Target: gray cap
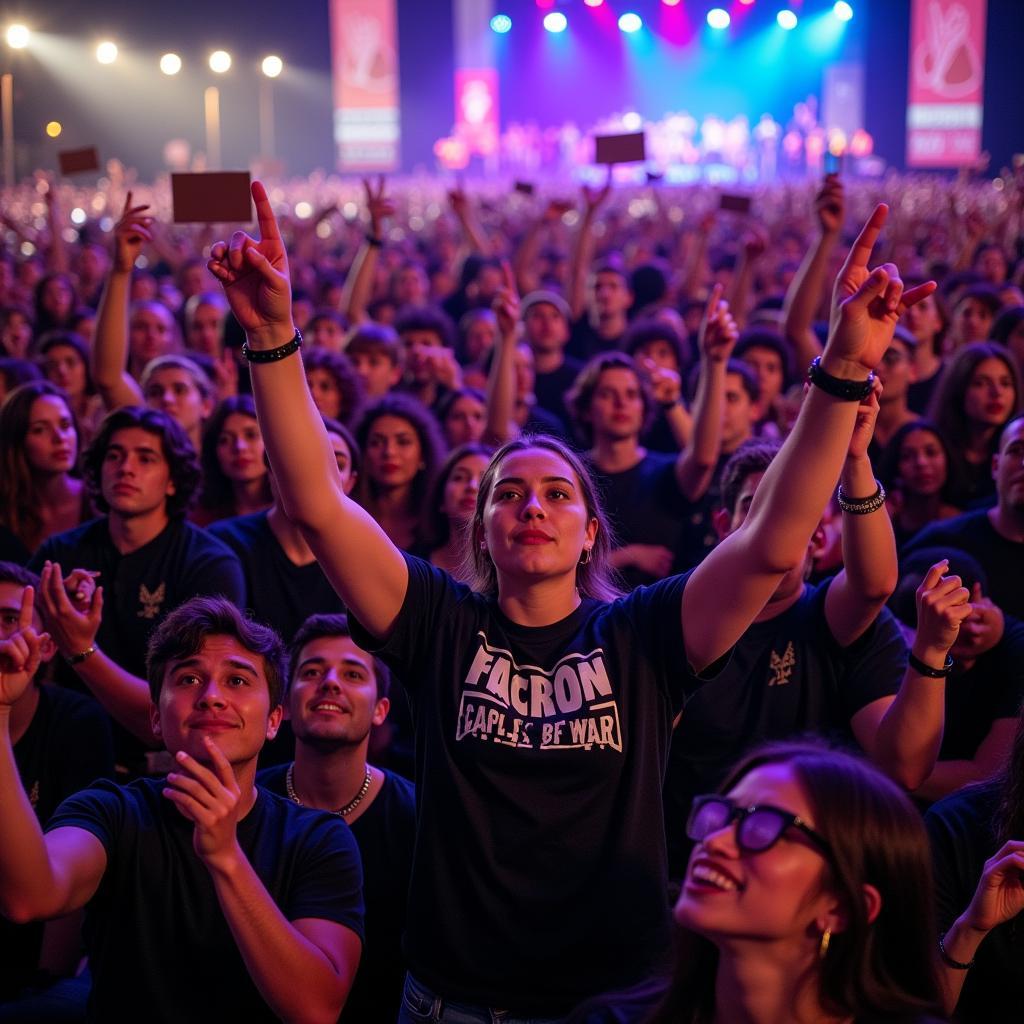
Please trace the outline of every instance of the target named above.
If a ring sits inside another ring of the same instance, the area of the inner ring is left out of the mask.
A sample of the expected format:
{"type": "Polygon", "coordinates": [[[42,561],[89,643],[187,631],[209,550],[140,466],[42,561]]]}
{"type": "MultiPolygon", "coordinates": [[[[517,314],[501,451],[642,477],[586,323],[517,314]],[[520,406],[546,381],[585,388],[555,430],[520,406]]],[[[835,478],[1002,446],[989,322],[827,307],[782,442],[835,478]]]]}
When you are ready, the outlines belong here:
{"type": "Polygon", "coordinates": [[[524,318],[533,306],[541,304],[549,304],[555,307],[566,321],[568,323],[571,319],[571,310],[565,299],[556,292],[548,290],[536,290],[525,296],[520,303],[521,316],[524,318]]]}

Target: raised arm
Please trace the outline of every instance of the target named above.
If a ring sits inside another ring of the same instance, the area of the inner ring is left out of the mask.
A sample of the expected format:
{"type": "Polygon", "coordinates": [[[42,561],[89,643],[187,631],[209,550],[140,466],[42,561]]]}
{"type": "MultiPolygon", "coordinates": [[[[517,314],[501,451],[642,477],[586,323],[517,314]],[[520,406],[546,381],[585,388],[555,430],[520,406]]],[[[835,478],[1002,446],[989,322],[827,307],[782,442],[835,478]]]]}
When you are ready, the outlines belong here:
{"type": "Polygon", "coordinates": [[[28,688],[41,662],[42,646],[49,639],[33,628],[33,587],[24,588],[17,630],[0,643],[0,913],[18,923],[63,915],[82,908],[96,890],[106,867],[106,855],[100,841],[84,830],[64,827],[44,836],[20,780],[14,756],[10,728],[11,709],[28,688]]]}
{"type": "MultiPolygon", "coordinates": [[[[785,573],[801,564],[812,533],[835,486],[849,447],[859,403],[832,396],[821,387],[810,387],[793,430],[761,481],[744,524],[711,552],[693,573],[683,595],[683,621],[689,662],[698,672],[716,660],[737,641],[766,603],[785,573]]],[[[831,334],[820,364],[829,376],[863,383],[888,347],[901,310],[935,290],[932,281],[905,294],[896,267],[889,264],[869,272],[868,261],[888,211],[884,205],[877,207],[855,243],[836,282],[831,334]]]]}
{"type": "Polygon", "coordinates": [[[470,251],[486,256],[490,255],[492,251],[492,246],[469,198],[462,186],[458,185],[448,192],[448,198],[451,208],[459,222],[463,233],[464,240],[470,251]]]}
{"type": "Polygon", "coordinates": [[[583,315],[586,305],[586,282],[593,250],[593,225],[597,212],[610,196],[612,185],[611,166],[609,166],[608,179],[603,188],[599,190],[585,185],[582,190],[584,207],[579,229],[575,241],[571,263],[568,296],[572,320],[576,320],[583,315]]]}
{"type": "MultiPolygon", "coordinates": [[[[850,645],[872,624],[898,583],[898,568],[895,538],[890,517],[884,505],[868,511],[842,511],[842,548],[843,568],[829,587],[825,603],[826,621],[836,641],[843,647],[850,645]]],[[[840,485],[845,500],[871,499],[878,491],[868,451],[879,409],[881,382],[876,378],[873,392],[859,405],[855,426],[842,472],[840,485]]]]}
{"type": "Polygon", "coordinates": [[[993,929],[1014,919],[1024,912],[1024,841],[1007,841],[987,862],[970,904],[946,932],[942,940],[945,955],[940,958],[939,980],[945,1011],[953,1014],[970,966],[954,965],[972,965],[977,951],[982,942],[993,929]]]}
{"type": "Polygon", "coordinates": [[[784,334],[794,349],[797,365],[804,366],[821,353],[821,345],[813,329],[815,315],[825,290],[830,257],[839,241],[845,214],[844,186],[837,174],[826,175],[823,187],[815,199],[815,210],[820,230],[818,236],[807,253],[786,295],[784,306],[784,334]]]}
{"type": "Polygon", "coordinates": [[[284,508],[297,524],[344,603],[371,634],[380,639],[387,637],[401,608],[409,579],[404,557],[370,515],[342,492],[334,457],[321,417],[311,398],[299,353],[269,362],[257,361],[262,354],[288,344],[295,337],[286,254],[267,194],[261,182],[252,183],[261,240],[236,231],[229,244],[215,243],[209,267],[222,283],[233,312],[246,333],[248,346],[257,359],[249,362],[259,422],[284,508]]]}
{"type": "Polygon", "coordinates": [[[366,309],[371,298],[376,269],[383,242],[384,221],[394,215],[394,203],[384,195],[385,177],[380,175],[375,189],[367,178],[363,182],[366,194],[366,204],[370,220],[369,231],[358,251],[345,281],[341,302],[342,308],[352,326],[364,323],[367,319],[366,309]]]}
{"type": "Polygon", "coordinates": [[[355,976],[361,950],[359,935],[334,921],[312,918],[289,921],[268,892],[238,842],[237,824],[241,808],[249,805],[229,762],[209,735],[205,741],[210,763],[203,764],[182,751],[176,755],[177,769],[168,775],[163,793],[194,826],[193,849],[210,873],[219,904],[251,978],[275,1015],[287,1021],[336,1022],[355,976]]]}
{"type": "Polygon", "coordinates": [[[516,330],[519,320],[519,298],[516,292],[514,275],[507,262],[503,262],[504,284],[495,297],[493,307],[498,323],[498,331],[487,384],[487,417],[483,437],[486,442],[499,445],[519,435],[519,428],[514,418],[516,394],[514,359],[517,340],[516,330]]]}
{"type": "Polygon", "coordinates": [[[682,494],[690,501],[697,501],[708,491],[721,449],[722,425],[725,408],[725,391],[728,360],[738,338],[738,329],[730,313],[728,304],[722,301],[722,286],[716,284],[709,299],[699,332],[700,368],[693,412],[693,433],[690,444],[679,454],[675,468],[677,483],[682,494]]]}
{"type": "MultiPolygon", "coordinates": [[[[877,700],[858,711],[849,722],[857,741],[873,761],[895,781],[909,790],[917,790],[933,770],[942,741],[945,716],[945,682],[922,673],[911,661],[907,667],[898,693],[893,697],[877,700]]],[[[912,655],[927,667],[941,669],[965,619],[970,613],[968,593],[957,576],[943,576],[949,562],[942,561],[932,566],[919,587],[916,595],[918,624],[912,648],[912,655]]]]}
{"type": "Polygon", "coordinates": [[[751,304],[751,296],[756,265],[763,255],[767,245],[766,237],[761,230],[755,227],[748,231],[742,240],[735,273],[731,283],[727,300],[737,325],[741,329],[746,325],[747,317],[751,304]]]}
{"type": "Polygon", "coordinates": [[[63,213],[58,194],[56,182],[51,179],[45,196],[48,226],[50,238],[46,256],[47,269],[52,272],[68,273],[70,267],[67,249],[62,232],[64,226],[63,219],[63,213]]]}
{"type": "Polygon", "coordinates": [[[542,235],[552,225],[558,222],[567,211],[572,208],[572,204],[564,200],[553,199],[548,202],[541,217],[534,221],[527,230],[517,249],[514,260],[515,282],[520,294],[526,294],[539,288],[541,284],[536,268],[542,235]]]}
{"type": "Polygon", "coordinates": [[[154,219],[145,213],[149,206],[132,206],[132,193],[128,192],[121,218],[115,226],[113,259],[97,312],[94,340],[90,358],[92,375],[105,407],[110,410],[142,402],[141,389],[128,372],[128,312],[132,270],[144,242],[152,238],[151,226],[154,219]]]}

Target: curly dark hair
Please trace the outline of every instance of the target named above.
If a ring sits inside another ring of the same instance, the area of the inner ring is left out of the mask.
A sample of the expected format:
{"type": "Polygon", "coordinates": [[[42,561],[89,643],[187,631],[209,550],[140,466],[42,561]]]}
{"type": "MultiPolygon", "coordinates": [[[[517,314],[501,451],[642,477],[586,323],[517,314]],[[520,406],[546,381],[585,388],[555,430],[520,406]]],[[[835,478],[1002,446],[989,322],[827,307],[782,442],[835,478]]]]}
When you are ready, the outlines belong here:
{"type": "Polygon", "coordinates": [[[184,517],[197,494],[201,479],[199,459],[187,435],[177,421],[161,411],[140,406],[126,406],[111,412],[102,422],[95,438],[85,452],[83,460],[84,479],[92,494],[95,505],[102,513],[108,513],[110,509],[101,492],[102,465],[114,434],[122,429],[139,428],[160,439],[162,453],[168,464],[176,492],[166,498],[166,512],[171,519],[184,517]]]}
{"type": "Polygon", "coordinates": [[[413,330],[420,331],[429,331],[435,333],[438,338],[438,343],[452,349],[455,335],[455,328],[450,318],[442,310],[432,307],[424,306],[406,308],[397,316],[393,326],[400,337],[404,332],[413,330]]]}
{"type": "Polygon", "coordinates": [[[314,348],[306,351],[303,356],[303,364],[306,374],[313,370],[323,370],[329,374],[338,388],[341,404],[340,414],[337,418],[350,428],[358,419],[364,397],[363,381],[346,355],[321,348],[314,348]]]}
{"type": "MultiPolygon", "coordinates": [[[[199,497],[199,504],[203,509],[223,513],[228,516],[235,514],[235,497],[232,482],[223,471],[217,451],[220,437],[227,419],[234,414],[244,415],[258,423],[254,400],[251,395],[242,394],[228,397],[221,402],[204,426],[201,449],[202,488],[199,497]]],[[[263,489],[263,499],[267,505],[272,501],[269,479],[264,476],[263,489]]]]}
{"type": "Polygon", "coordinates": [[[720,506],[732,516],[740,492],[746,479],[753,474],[765,472],[782,447],[782,441],[753,439],[742,443],[730,457],[722,470],[720,506]]]}

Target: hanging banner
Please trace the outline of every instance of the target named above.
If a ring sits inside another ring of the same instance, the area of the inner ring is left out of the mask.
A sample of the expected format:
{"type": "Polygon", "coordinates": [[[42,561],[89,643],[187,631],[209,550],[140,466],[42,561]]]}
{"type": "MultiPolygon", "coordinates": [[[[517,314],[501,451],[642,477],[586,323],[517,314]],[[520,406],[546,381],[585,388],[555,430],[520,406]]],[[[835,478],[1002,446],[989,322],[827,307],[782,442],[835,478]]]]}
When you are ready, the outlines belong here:
{"type": "Polygon", "coordinates": [[[460,69],[455,69],[455,107],[456,117],[455,134],[465,141],[471,153],[486,156],[493,154],[497,150],[499,131],[498,75],[495,69],[460,69]]]}
{"type": "Polygon", "coordinates": [[[907,164],[912,167],[961,167],[975,162],[980,155],[982,121],[987,0],[913,0],[911,20],[907,125],[907,164]]]}
{"type": "Polygon", "coordinates": [[[400,111],[398,63],[397,0],[331,0],[330,21],[334,108],[334,135],[339,169],[343,171],[390,171],[398,168],[400,157],[400,111]]]}

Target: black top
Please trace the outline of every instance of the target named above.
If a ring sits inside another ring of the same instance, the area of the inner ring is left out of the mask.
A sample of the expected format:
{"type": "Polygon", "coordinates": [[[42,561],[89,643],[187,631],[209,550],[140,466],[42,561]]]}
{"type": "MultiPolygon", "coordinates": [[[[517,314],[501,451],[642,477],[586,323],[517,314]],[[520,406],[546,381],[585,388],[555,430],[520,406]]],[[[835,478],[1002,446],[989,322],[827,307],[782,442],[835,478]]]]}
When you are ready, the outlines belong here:
{"type": "Polygon", "coordinates": [[[1005,612],[1024,620],[1024,543],[1008,540],[996,531],[986,510],[976,510],[931,524],[919,532],[907,545],[902,554],[933,547],[960,549],[973,556],[983,567],[988,577],[988,597],[1005,612]]]}
{"type": "MultiPolygon", "coordinates": [[[[939,933],[945,932],[968,906],[983,872],[985,861],[996,853],[1000,846],[995,834],[993,822],[1000,795],[997,782],[966,788],[935,803],[924,817],[932,848],[939,933]]],[[[968,971],[956,1010],[956,1020],[966,1024],[993,1024],[1020,1020],[1024,1001],[1024,922],[1019,917],[992,930],[977,948],[975,966],[968,971]]]]}
{"type": "Polygon", "coordinates": [[[561,366],[548,373],[536,373],[534,391],[538,406],[557,417],[563,424],[568,437],[573,437],[573,426],[565,402],[565,394],[573,384],[583,364],[566,355],[561,366]]]}
{"type": "Polygon", "coordinates": [[[539,1016],[561,1014],[600,987],[631,984],[648,975],[669,946],[664,836],[659,801],[673,718],[700,683],[686,664],[680,601],[688,577],[673,577],[609,604],[587,599],[565,619],[545,627],[528,628],[508,620],[494,599],[477,594],[427,563],[408,556],[409,587],[390,638],[382,645],[352,620],[354,642],[379,654],[408,688],[415,722],[418,790],[418,826],[406,946],[411,971],[445,998],[539,1016]]]}
{"type": "MultiPolygon", "coordinates": [[[[64,801],[46,831],[68,826],[89,831],[104,845],[108,863],[97,892],[87,906],[85,934],[93,976],[88,1016],[94,1021],[139,1021],[141,1011],[147,1021],[169,1022],[277,1021],[251,979],[219,904],[211,876],[193,850],[193,826],[162,793],[164,780],[142,779],[124,787],[103,782],[64,801]]],[[[341,924],[363,937],[362,879],[358,850],[348,827],[337,816],[296,806],[291,802],[259,788],[254,806],[237,825],[238,842],[269,894],[289,921],[312,917],[341,924]]]]}
{"type": "MultiPolygon", "coordinates": [[[[109,720],[95,701],[88,697],[62,688],[46,685],[40,688],[38,706],[28,727],[13,749],[19,778],[40,824],[45,825],[62,800],[99,779],[113,777],[113,750],[109,720]]],[[[18,926],[0,916],[0,947],[5,953],[0,959],[0,1000],[9,998],[30,984],[37,968],[44,924],[37,922],[18,926]]]]}
{"type": "Polygon", "coordinates": [[[610,338],[601,336],[591,323],[589,314],[585,314],[571,324],[570,339],[566,348],[566,354],[581,363],[585,363],[594,356],[607,351],[621,349],[623,333],[610,338]]]}
{"type": "Polygon", "coordinates": [[[171,610],[196,595],[221,595],[244,608],[245,596],[241,566],[233,553],[207,532],[183,519],[173,519],[155,538],[132,553],[122,555],[112,543],[107,517],[101,517],[47,539],[33,558],[28,568],[39,573],[45,560],[59,562],[65,575],[77,567],[101,572],[98,582],[104,589],[103,618],[96,639],[98,646],[125,670],[144,678],[146,645],[156,626],[171,610]]]}
{"type": "MultiPolygon", "coordinates": [[[[341,1018],[342,1022],[392,1021],[397,1017],[406,967],[401,946],[405,923],[415,835],[415,789],[412,783],[390,771],[384,770],[385,779],[381,790],[350,827],[359,847],[364,873],[363,891],[366,914],[366,940],[357,975],[341,1018]]],[[[285,797],[287,764],[260,771],[258,781],[261,786],[285,797]]]]}
{"type": "MultiPolygon", "coordinates": [[[[676,456],[649,451],[636,466],[622,472],[607,473],[595,468],[592,473],[601,491],[603,506],[610,520],[617,547],[638,543],[664,546],[676,554],[673,573],[684,570],[679,555],[686,519],[697,508],[680,493],[675,473],[676,456]]],[[[619,571],[624,581],[630,588],[655,581],[656,577],[631,566],[619,571]]]]}
{"type": "Polygon", "coordinates": [[[225,544],[236,554],[243,570],[249,609],[257,620],[272,626],[287,642],[309,616],[318,613],[338,613],[344,611],[344,606],[317,561],[301,566],[290,560],[269,525],[267,509],[254,513],[222,520],[209,526],[209,533],[225,544]]]}
{"type": "Polygon", "coordinates": [[[831,579],[816,586],[806,585],[796,604],[770,620],[752,624],[738,641],[729,664],[691,699],[675,732],[665,786],[665,809],[672,877],[683,877],[690,846],[684,830],[693,798],[716,789],[735,761],[758,742],[814,733],[854,745],[850,721],[858,711],[878,699],[893,696],[898,690],[907,666],[907,648],[898,624],[891,612],[883,608],[873,624],[850,647],[842,648],[830,633],[825,615],[825,600],[831,579]]]}

